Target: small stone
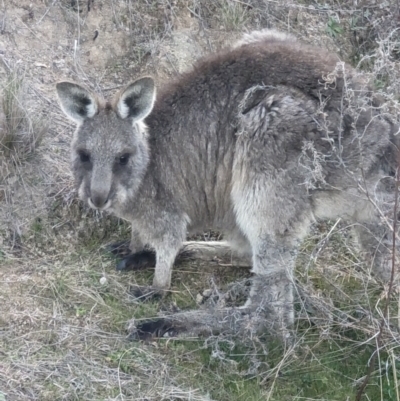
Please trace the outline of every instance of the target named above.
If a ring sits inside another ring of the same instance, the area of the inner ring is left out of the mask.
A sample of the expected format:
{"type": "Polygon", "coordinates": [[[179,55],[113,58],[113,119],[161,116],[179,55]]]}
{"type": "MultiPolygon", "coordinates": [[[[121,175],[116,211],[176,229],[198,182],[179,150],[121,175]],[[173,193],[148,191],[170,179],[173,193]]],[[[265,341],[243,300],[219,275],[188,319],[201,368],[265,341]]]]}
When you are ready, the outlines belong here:
{"type": "Polygon", "coordinates": [[[203,300],[203,296],[201,294],[197,294],[196,297],[196,303],[198,304],[202,303],[203,300]]]}
{"type": "Polygon", "coordinates": [[[103,276],[103,277],[100,278],[100,283],[101,285],[105,285],[107,282],[107,278],[103,276]]]}
{"type": "Polygon", "coordinates": [[[208,289],[204,290],[202,294],[204,298],[205,297],[207,298],[210,297],[212,295],[212,291],[211,289],[208,289]]]}

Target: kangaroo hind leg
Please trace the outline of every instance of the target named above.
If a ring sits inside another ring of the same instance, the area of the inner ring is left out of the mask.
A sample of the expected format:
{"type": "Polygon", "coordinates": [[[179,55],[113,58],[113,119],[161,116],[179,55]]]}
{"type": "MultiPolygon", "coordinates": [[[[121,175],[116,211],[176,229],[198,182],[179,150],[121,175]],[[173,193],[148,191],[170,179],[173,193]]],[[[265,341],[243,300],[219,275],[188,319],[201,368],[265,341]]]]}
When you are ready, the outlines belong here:
{"type": "MultiPolygon", "coordinates": [[[[279,185],[275,181],[274,186],[270,186],[263,176],[256,182],[247,181],[241,188],[235,187],[233,195],[238,225],[249,240],[252,250],[252,271],[254,275],[249,297],[244,307],[250,310],[254,324],[254,330],[259,331],[264,328],[271,329],[284,336],[288,333],[287,329],[294,324],[293,285],[293,274],[296,257],[299,244],[306,234],[312,220],[311,208],[306,196],[302,197],[299,193],[295,194],[296,189],[291,185],[279,185]]],[[[280,182],[291,184],[284,176],[280,182]]]]}

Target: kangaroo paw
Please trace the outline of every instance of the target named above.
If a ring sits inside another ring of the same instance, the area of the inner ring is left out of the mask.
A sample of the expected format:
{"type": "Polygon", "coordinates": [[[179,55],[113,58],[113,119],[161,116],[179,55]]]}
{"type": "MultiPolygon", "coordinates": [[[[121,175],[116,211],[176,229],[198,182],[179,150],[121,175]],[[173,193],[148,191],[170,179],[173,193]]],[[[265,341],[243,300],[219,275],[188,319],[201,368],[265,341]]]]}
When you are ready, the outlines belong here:
{"type": "Polygon", "coordinates": [[[142,270],[150,267],[154,267],[156,262],[156,256],[154,252],[145,250],[129,255],[125,257],[117,263],[116,269],[119,271],[138,270],[142,270]]]}
{"type": "Polygon", "coordinates": [[[156,338],[177,337],[179,334],[179,328],[167,319],[159,318],[161,319],[157,319],[151,320],[136,324],[131,322],[131,325],[129,329],[129,339],[134,340],[147,340],[156,338]]]}

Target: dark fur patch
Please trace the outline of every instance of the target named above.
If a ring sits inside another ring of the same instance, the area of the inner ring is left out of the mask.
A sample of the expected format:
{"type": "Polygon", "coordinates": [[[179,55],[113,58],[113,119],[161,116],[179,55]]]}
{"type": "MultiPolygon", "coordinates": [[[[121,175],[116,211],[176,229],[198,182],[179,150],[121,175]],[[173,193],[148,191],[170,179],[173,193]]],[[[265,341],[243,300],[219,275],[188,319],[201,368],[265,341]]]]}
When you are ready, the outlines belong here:
{"type": "Polygon", "coordinates": [[[125,106],[126,105],[130,111],[128,117],[130,118],[135,116],[139,114],[140,113],[140,109],[137,105],[135,108],[135,104],[136,104],[138,100],[138,96],[136,95],[132,95],[127,97],[124,99],[125,106]]]}
{"type": "Polygon", "coordinates": [[[79,94],[80,95],[76,95],[76,100],[77,100],[75,109],[77,114],[78,114],[83,117],[86,117],[87,113],[87,107],[90,103],[91,105],[91,101],[87,96],[79,94]]]}
{"type": "Polygon", "coordinates": [[[168,320],[164,319],[158,319],[156,320],[148,321],[140,324],[136,327],[136,331],[129,336],[130,339],[135,340],[148,340],[154,338],[172,337],[178,335],[178,330],[168,320]]]}
{"type": "Polygon", "coordinates": [[[124,258],[117,263],[116,269],[120,271],[125,270],[125,271],[130,270],[142,270],[150,267],[154,267],[156,263],[156,256],[154,252],[146,250],[132,254],[124,258]]]}

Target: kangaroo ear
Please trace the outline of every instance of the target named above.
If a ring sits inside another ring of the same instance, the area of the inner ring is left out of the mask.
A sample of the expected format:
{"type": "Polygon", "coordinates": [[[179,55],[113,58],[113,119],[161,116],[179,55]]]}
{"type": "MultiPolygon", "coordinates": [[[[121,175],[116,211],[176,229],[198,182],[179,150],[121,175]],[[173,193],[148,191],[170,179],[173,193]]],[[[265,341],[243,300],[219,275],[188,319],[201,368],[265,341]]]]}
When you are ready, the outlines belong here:
{"type": "Polygon", "coordinates": [[[154,80],[150,77],[145,77],[135,81],[127,86],[119,95],[116,100],[116,111],[121,118],[131,118],[135,121],[142,120],[150,113],[153,108],[156,92],[154,80]]]}
{"type": "Polygon", "coordinates": [[[56,84],[56,88],[60,105],[65,114],[70,118],[79,124],[83,122],[86,119],[91,118],[98,112],[98,105],[94,96],[84,88],[77,84],[69,82],[61,82],[56,84]]]}

